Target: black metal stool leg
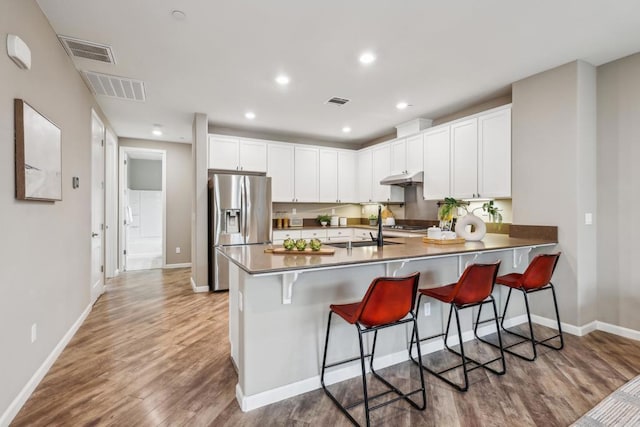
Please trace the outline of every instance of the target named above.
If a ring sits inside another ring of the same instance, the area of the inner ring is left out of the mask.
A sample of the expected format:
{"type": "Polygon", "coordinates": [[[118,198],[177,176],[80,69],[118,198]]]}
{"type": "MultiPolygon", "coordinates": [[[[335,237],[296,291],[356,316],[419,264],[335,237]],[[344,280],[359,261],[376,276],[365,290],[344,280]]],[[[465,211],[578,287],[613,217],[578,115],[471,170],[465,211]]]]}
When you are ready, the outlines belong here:
{"type": "Polygon", "coordinates": [[[326,366],[326,362],[328,346],[330,329],[332,316],[333,312],[331,310],[329,313],[325,343],[324,350],[322,367],[321,374],[321,384],[324,389],[328,394],[324,381],[324,377],[326,366]]]}
{"type": "MultiPolygon", "coordinates": [[[[362,378],[363,389],[365,413],[366,419],[366,423],[367,427],[371,426],[370,425],[369,403],[367,387],[364,349],[362,335],[363,333],[359,325],[355,324],[358,330],[358,334],[361,360],[362,378]]],[[[353,419],[349,414],[349,416],[353,421],[353,419]]]]}
{"type": "Polygon", "coordinates": [[[502,371],[496,372],[498,375],[502,375],[506,373],[506,365],[503,346],[498,319],[498,312],[494,298],[490,296],[493,308],[496,328],[496,332],[498,337],[500,354],[502,363],[502,371]]]}

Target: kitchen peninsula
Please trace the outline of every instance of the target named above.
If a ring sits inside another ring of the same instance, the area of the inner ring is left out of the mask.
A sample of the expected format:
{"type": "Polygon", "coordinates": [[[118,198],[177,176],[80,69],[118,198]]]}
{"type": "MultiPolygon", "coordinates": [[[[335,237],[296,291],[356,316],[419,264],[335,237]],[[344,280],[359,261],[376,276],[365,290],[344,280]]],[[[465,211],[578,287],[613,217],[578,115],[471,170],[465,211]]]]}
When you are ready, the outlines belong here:
{"type": "MultiPolygon", "coordinates": [[[[397,243],[382,247],[355,247],[351,250],[336,248],[334,255],[317,255],[307,254],[275,255],[265,252],[269,245],[255,245],[219,248],[218,252],[230,261],[229,332],[232,358],[238,370],[237,398],[242,410],[246,411],[321,387],[319,377],[329,304],[353,302],[362,298],[372,279],[379,276],[405,275],[417,271],[421,272],[420,287],[427,287],[455,282],[468,263],[501,261],[500,274],[524,270],[533,254],[552,251],[557,242],[557,236],[520,236],[512,230],[512,234],[487,234],[483,241],[449,245],[424,244],[421,237],[384,239],[397,243]]],[[[384,335],[376,351],[380,367],[396,364],[407,360],[406,348],[410,330],[381,330],[384,335]]],[[[336,322],[330,345],[336,351],[331,355],[332,361],[357,355],[357,341],[353,325],[336,322]]],[[[429,314],[420,306],[419,317],[420,334],[425,337],[441,331],[443,314],[441,307],[434,303],[429,306],[429,314]]],[[[327,372],[328,384],[358,375],[358,365],[327,372]]],[[[462,317],[463,331],[471,330],[471,312],[462,317]]],[[[497,288],[495,294],[500,308],[504,305],[504,297],[497,288]]],[[[430,342],[422,345],[426,354],[437,349],[430,342]]],[[[516,303],[509,317],[522,315],[516,303]]]]}

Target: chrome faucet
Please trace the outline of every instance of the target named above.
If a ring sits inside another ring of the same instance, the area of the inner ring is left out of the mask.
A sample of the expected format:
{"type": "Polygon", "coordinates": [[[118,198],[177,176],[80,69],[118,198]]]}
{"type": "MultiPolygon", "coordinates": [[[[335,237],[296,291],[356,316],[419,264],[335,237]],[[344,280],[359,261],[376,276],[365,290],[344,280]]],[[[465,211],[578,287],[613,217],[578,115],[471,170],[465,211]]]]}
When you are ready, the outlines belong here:
{"type": "Polygon", "coordinates": [[[381,247],[384,246],[383,236],[382,227],[382,220],[381,213],[382,209],[380,204],[378,207],[378,233],[376,241],[377,243],[377,247],[381,247]]]}

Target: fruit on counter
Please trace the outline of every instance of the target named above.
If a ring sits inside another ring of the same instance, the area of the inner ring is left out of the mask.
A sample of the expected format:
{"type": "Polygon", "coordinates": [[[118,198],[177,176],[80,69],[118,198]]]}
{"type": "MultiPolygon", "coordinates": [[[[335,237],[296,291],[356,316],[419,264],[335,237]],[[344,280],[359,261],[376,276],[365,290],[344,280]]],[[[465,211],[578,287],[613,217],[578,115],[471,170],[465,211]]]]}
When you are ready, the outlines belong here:
{"type": "Polygon", "coordinates": [[[293,239],[289,238],[287,238],[283,243],[283,247],[287,250],[292,250],[296,247],[296,243],[293,239]]]}
{"type": "Polygon", "coordinates": [[[307,241],[304,239],[298,239],[295,243],[296,250],[303,251],[306,249],[307,245],[307,241]]]}
{"type": "Polygon", "coordinates": [[[313,251],[319,251],[322,245],[322,242],[318,239],[315,238],[310,241],[310,247],[312,250],[313,251]]]}

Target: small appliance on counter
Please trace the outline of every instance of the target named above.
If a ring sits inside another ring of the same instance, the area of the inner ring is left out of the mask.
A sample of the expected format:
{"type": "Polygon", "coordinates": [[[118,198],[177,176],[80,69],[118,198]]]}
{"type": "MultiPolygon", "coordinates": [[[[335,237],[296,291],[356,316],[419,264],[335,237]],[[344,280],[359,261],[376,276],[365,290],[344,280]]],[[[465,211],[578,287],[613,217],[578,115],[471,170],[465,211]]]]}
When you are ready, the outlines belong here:
{"type": "Polygon", "coordinates": [[[303,218],[299,216],[293,214],[289,220],[289,227],[303,227],[303,218]]]}
{"type": "Polygon", "coordinates": [[[339,226],[339,217],[335,215],[332,215],[331,218],[330,222],[330,226],[339,226]]]}
{"type": "Polygon", "coordinates": [[[340,217],[339,220],[339,225],[345,227],[343,226],[347,226],[347,218],[345,217],[340,217]]]}

